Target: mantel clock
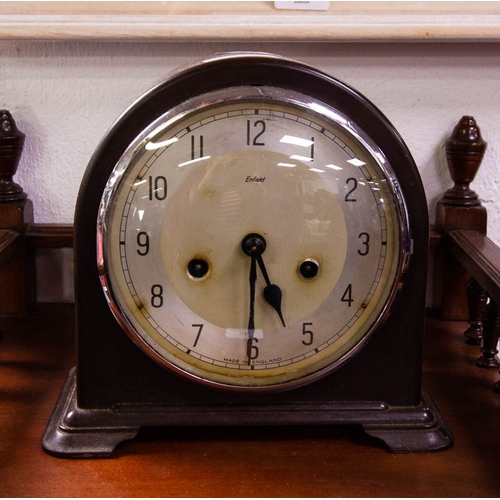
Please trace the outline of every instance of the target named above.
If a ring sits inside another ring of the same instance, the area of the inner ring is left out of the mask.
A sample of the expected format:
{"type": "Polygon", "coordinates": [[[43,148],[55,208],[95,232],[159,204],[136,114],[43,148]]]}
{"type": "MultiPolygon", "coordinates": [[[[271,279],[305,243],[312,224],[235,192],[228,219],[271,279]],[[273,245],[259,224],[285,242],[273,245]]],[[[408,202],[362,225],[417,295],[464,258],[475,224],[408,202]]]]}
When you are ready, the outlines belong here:
{"type": "Polygon", "coordinates": [[[425,451],[445,448],[452,443],[451,433],[421,386],[421,369],[428,234],[427,204],[418,171],[402,138],[377,108],[355,90],[311,67],[271,54],[228,52],[181,69],[141,97],[114,124],[91,159],[78,197],[75,225],[75,254],[78,363],[68,378],[43,440],[45,451],[62,456],[108,456],[119,442],[134,437],[141,426],[294,425],[358,424],[370,435],[381,438],[392,451],[425,451]]]}

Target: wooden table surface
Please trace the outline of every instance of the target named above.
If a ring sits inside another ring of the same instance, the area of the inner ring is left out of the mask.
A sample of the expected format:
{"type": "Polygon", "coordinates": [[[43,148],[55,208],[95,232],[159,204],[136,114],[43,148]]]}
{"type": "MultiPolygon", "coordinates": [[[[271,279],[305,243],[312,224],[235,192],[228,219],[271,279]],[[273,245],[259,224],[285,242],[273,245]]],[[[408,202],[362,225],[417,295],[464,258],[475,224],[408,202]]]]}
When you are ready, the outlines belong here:
{"type": "Polygon", "coordinates": [[[73,310],[72,305],[40,305],[37,318],[18,321],[2,320],[0,343],[0,497],[136,497],[391,497],[500,497],[500,396],[492,393],[491,384],[500,378],[497,371],[476,368],[474,364],[479,348],[465,345],[463,337],[464,323],[443,322],[430,318],[427,323],[424,385],[455,435],[455,444],[451,449],[435,453],[413,454],[392,454],[356,427],[226,428],[182,428],[143,429],[136,439],[120,445],[111,459],[60,459],[48,455],[41,449],[41,438],[68,371],[74,365],[73,310]]]}

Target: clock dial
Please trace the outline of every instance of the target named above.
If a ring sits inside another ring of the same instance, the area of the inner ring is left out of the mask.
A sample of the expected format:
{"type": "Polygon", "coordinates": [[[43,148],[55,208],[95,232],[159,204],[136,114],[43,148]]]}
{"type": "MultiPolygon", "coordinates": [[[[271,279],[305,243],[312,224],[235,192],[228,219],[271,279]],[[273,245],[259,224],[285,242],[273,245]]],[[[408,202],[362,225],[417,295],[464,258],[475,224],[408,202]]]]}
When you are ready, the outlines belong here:
{"type": "Polygon", "coordinates": [[[408,239],[405,206],[384,154],[363,131],[337,111],[300,93],[265,87],[237,87],[202,95],[158,118],[133,141],[113,170],[101,202],[98,224],[98,262],[102,284],[112,311],[129,336],[153,358],[180,374],[218,387],[241,390],[274,390],[303,384],[336,368],[362,346],[387,312],[395,296],[407,258],[406,247],[408,239]]]}

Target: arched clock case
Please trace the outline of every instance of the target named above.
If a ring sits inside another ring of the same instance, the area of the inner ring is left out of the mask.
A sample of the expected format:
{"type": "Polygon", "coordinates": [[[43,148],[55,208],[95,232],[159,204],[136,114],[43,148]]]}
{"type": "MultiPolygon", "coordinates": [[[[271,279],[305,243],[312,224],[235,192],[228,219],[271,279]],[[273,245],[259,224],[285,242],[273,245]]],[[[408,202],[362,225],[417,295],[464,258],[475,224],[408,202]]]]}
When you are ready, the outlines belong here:
{"type": "Polygon", "coordinates": [[[419,175],[410,153],[396,130],[375,106],[350,87],[309,66],[270,54],[229,52],[179,70],[136,101],[109,130],[89,163],[78,198],[75,222],[75,264],[77,367],[70,372],[43,439],[44,450],[57,456],[109,456],[118,443],[134,437],[142,426],[361,425],[366,433],[381,439],[395,452],[440,450],[452,445],[453,436],[421,385],[421,375],[428,241],[427,203],[419,175]]]}

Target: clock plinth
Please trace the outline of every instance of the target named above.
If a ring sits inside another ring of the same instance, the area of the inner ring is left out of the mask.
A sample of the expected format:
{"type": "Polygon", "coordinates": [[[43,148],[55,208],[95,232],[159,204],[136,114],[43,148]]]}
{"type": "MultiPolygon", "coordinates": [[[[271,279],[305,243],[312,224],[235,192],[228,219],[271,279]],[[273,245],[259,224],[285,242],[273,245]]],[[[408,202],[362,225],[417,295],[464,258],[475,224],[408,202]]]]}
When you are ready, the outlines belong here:
{"type": "Polygon", "coordinates": [[[451,432],[427,393],[423,389],[420,404],[414,407],[392,407],[382,402],[334,402],[320,406],[308,400],[279,404],[214,406],[193,404],[188,407],[183,406],[131,407],[114,410],[87,410],[78,408],[76,397],[76,383],[75,370],[71,370],[42,441],[44,450],[53,455],[67,458],[110,457],[118,444],[134,438],[142,426],[204,426],[307,425],[360,425],[367,434],[382,440],[390,451],[397,453],[438,451],[448,448],[453,441],[451,432]]]}

